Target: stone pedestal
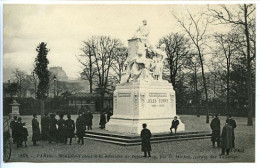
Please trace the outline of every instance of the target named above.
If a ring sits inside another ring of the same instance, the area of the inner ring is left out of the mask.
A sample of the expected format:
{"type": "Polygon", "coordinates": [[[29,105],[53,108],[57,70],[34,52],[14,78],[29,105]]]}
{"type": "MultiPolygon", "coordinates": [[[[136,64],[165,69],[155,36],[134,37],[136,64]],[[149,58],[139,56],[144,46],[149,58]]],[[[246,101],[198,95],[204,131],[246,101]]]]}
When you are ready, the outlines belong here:
{"type": "Polygon", "coordinates": [[[19,109],[20,104],[14,99],[12,103],[10,104],[11,108],[11,113],[9,113],[9,117],[12,118],[14,117],[12,116],[20,116],[19,109]]]}
{"type": "MultiPolygon", "coordinates": [[[[142,124],[145,123],[147,124],[147,128],[151,130],[152,133],[162,133],[169,132],[169,129],[174,116],[176,116],[176,101],[175,92],[169,82],[165,81],[152,80],[148,82],[140,81],[122,84],[117,86],[113,96],[114,102],[114,113],[106,127],[107,130],[115,132],[124,133],[140,134],[142,128],[142,124]]],[[[179,120],[180,124],[177,131],[184,131],[185,127],[183,123],[179,120]]]]}

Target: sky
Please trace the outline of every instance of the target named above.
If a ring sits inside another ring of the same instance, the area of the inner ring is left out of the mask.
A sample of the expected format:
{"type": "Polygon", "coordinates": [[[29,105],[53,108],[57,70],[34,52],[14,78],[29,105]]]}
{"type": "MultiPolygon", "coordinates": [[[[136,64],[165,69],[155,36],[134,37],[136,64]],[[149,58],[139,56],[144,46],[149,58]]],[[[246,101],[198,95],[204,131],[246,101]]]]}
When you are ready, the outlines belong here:
{"type": "Polygon", "coordinates": [[[115,38],[119,38],[127,47],[127,40],[131,38],[138,26],[142,24],[142,20],[146,19],[150,28],[150,43],[153,45],[157,44],[158,40],[162,37],[172,32],[180,32],[181,30],[173,16],[172,11],[178,13],[184,10],[189,9],[195,14],[203,9],[206,6],[194,5],[111,5],[69,4],[65,5],[59,4],[5,4],[3,8],[3,18],[4,22],[3,29],[3,75],[3,80],[5,81],[11,78],[13,69],[17,68],[29,74],[33,70],[34,60],[37,55],[36,48],[40,42],[46,42],[50,51],[48,55],[49,62],[49,67],[54,66],[61,66],[70,78],[79,78],[82,67],[78,61],[76,56],[81,54],[82,41],[86,40],[94,35],[108,35],[115,38]]]}

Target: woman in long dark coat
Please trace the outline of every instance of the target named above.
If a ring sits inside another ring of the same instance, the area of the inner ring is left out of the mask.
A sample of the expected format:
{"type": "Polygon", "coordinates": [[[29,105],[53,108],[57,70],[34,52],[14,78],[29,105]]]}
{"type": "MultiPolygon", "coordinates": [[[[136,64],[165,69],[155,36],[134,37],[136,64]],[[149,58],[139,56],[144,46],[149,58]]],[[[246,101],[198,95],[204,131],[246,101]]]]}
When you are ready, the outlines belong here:
{"type": "Polygon", "coordinates": [[[150,155],[151,148],[150,139],[152,135],[149,129],[145,128],[147,127],[147,124],[143,124],[142,127],[143,125],[143,130],[141,132],[142,146],[142,150],[144,153],[144,157],[147,157],[147,154],[148,152],[148,156],[151,157],[151,153],[150,155]]]}
{"type": "Polygon", "coordinates": [[[79,115],[79,116],[76,121],[76,127],[77,131],[76,132],[78,139],[77,143],[78,141],[78,143],[82,142],[82,144],[84,144],[84,140],[83,138],[85,134],[86,126],[85,118],[80,114],[79,115]]]}
{"type": "Polygon", "coordinates": [[[39,123],[37,119],[37,115],[35,114],[33,115],[32,124],[32,129],[33,133],[32,137],[33,145],[37,146],[35,145],[37,145],[37,141],[40,140],[40,135],[41,137],[40,132],[40,130],[39,123]]]}
{"type": "Polygon", "coordinates": [[[228,156],[231,148],[232,148],[232,144],[233,136],[232,131],[233,129],[231,125],[227,122],[223,128],[222,131],[222,150],[221,155],[225,155],[225,151],[228,156]]]}
{"type": "Polygon", "coordinates": [[[104,113],[101,113],[100,118],[100,123],[99,124],[101,129],[104,129],[105,127],[106,121],[106,117],[104,113]]]}
{"type": "Polygon", "coordinates": [[[65,120],[63,118],[64,115],[62,114],[59,115],[60,119],[57,121],[58,129],[58,137],[57,137],[59,141],[60,142],[64,143],[65,141],[65,120]]]}
{"type": "Polygon", "coordinates": [[[67,115],[67,119],[68,118],[65,122],[66,131],[65,144],[67,144],[67,138],[71,139],[70,140],[70,146],[72,142],[72,138],[76,135],[74,135],[75,125],[74,120],[71,119],[71,115],[67,115]]]}
{"type": "Polygon", "coordinates": [[[55,114],[51,114],[50,116],[49,127],[49,137],[50,135],[49,139],[49,143],[53,142],[51,141],[56,141],[57,131],[56,124],[57,126],[57,121],[55,117],[55,114]]]}

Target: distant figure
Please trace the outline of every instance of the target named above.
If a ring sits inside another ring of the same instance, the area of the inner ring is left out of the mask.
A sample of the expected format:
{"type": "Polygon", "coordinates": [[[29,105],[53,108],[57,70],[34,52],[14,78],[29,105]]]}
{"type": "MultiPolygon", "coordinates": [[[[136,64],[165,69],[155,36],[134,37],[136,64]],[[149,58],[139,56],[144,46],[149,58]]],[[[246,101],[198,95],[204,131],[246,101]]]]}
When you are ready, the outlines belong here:
{"type": "Polygon", "coordinates": [[[212,130],[212,135],[211,139],[213,148],[215,147],[215,142],[217,142],[217,147],[220,147],[220,119],[218,118],[218,114],[216,114],[214,119],[211,121],[210,126],[212,130]]]}
{"type": "Polygon", "coordinates": [[[176,134],[179,123],[179,121],[177,117],[178,116],[175,116],[173,121],[172,122],[171,128],[170,129],[171,133],[173,133],[172,130],[174,127],[175,133],[176,134]]]}
{"type": "Polygon", "coordinates": [[[77,143],[78,142],[79,143],[81,142],[83,146],[84,142],[84,139],[83,138],[85,134],[86,126],[85,118],[79,113],[78,117],[76,121],[76,132],[78,139],[77,143]]]}
{"type": "Polygon", "coordinates": [[[113,114],[113,113],[110,109],[109,112],[107,114],[107,121],[108,123],[110,119],[113,114]]]}
{"type": "Polygon", "coordinates": [[[24,146],[22,145],[23,139],[23,129],[22,118],[20,117],[18,117],[18,122],[17,120],[16,128],[14,128],[18,131],[16,132],[17,134],[16,140],[17,148],[24,146]]]}
{"type": "Polygon", "coordinates": [[[222,150],[221,155],[225,155],[225,151],[228,156],[230,151],[230,150],[232,147],[233,134],[232,133],[233,128],[232,127],[229,123],[229,121],[227,122],[226,123],[222,130],[222,150]]]}
{"type": "Polygon", "coordinates": [[[49,143],[53,142],[51,141],[56,141],[57,134],[58,130],[57,132],[57,126],[56,128],[57,121],[55,117],[55,114],[50,114],[49,130],[49,137],[50,135],[49,139],[49,143]]]}
{"type": "Polygon", "coordinates": [[[60,119],[57,121],[58,129],[58,141],[64,143],[65,139],[65,120],[63,119],[64,115],[62,114],[59,115],[60,119]]]}
{"type": "Polygon", "coordinates": [[[47,113],[45,113],[45,116],[41,119],[41,123],[42,135],[42,140],[49,140],[49,125],[50,119],[47,113]]]}
{"type": "Polygon", "coordinates": [[[17,124],[18,120],[17,122],[17,116],[14,116],[12,121],[10,123],[10,128],[12,129],[12,133],[13,143],[14,145],[17,141],[17,124]]]}
{"type": "Polygon", "coordinates": [[[33,131],[32,136],[33,145],[36,146],[38,145],[37,142],[40,138],[40,130],[39,123],[37,119],[37,115],[35,114],[33,114],[32,125],[32,133],[33,131]]]}
{"type": "Polygon", "coordinates": [[[74,131],[75,129],[75,125],[74,120],[71,119],[71,115],[67,115],[67,119],[68,118],[65,122],[65,129],[66,135],[65,140],[65,144],[67,144],[67,138],[71,139],[70,140],[70,142],[69,142],[71,146],[72,140],[72,138],[75,137],[74,131]]]}
{"type": "Polygon", "coordinates": [[[104,129],[105,127],[106,121],[106,117],[103,111],[100,116],[100,123],[99,124],[101,129],[104,129]]]}
{"type": "Polygon", "coordinates": [[[22,135],[23,139],[22,137],[25,147],[27,147],[27,142],[28,138],[27,138],[29,134],[28,135],[28,130],[26,126],[26,123],[22,123],[23,125],[22,131],[22,135]]]}
{"type": "Polygon", "coordinates": [[[150,150],[151,152],[151,148],[150,139],[152,135],[149,129],[145,128],[147,127],[147,124],[143,123],[145,124],[142,125],[143,129],[141,132],[142,146],[142,152],[144,152],[144,157],[147,157],[147,153],[148,153],[148,157],[151,157],[150,150]]]}
{"type": "Polygon", "coordinates": [[[88,128],[88,130],[92,130],[92,124],[93,116],[91,112],[89,110],[86,115],[86,124],[88,128]]]}
{"type": "Polygon", "coordinates": [[[236,121],[233,119],[231,115],[228,115],[226,122],[229,123],[229,124],[232,128],[232,139],[233,137],[232,142],[232,148],[235,148],[235,136],[234,129],[235,129],[237,125],[236,126],[236,121]]]}

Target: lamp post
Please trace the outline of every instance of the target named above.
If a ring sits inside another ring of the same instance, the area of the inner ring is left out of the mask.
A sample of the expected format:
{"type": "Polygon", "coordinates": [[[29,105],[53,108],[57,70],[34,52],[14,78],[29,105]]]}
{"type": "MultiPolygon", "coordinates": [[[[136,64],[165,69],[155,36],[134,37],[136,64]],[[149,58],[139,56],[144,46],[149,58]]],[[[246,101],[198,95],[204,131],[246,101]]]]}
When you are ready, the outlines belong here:
{"type": "Polygon", "coordinates": [[[53,76],[54,86],[54,98],[56,95],[56,79],[57,81],[56,75],[53,76]]]}

